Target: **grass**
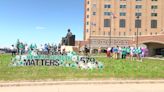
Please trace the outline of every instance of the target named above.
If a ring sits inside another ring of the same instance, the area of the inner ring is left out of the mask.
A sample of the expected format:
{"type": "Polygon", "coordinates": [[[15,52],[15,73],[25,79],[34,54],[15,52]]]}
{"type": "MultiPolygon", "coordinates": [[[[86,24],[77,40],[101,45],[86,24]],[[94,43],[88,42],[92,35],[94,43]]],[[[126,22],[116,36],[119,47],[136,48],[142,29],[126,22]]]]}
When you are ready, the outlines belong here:
{"type": "Polygon", "coordinates": [[[4,55],[0,55],[0,81],[17,81],[28,80],[32,81],[37,80],[49,80],[47,79],[56,80],[63,80],[82,79],[107,79],[114,78],[133,79],[163,79],[164,77],[164,61],[160,60],[151,60],[145,59],[144,62],[129,61],[123,60],[115,60],[103,57],[97,57],[97,60],[101,61],[105,66],[105,68],[101,70],[96,69],[94,70],[84,70],[72,68],[60,67],[52,67],[40,66],[36,67],[32,66],[22,67],[11,67],[10,64],[11,59],[11,55],[2,54],[4,55]]]}

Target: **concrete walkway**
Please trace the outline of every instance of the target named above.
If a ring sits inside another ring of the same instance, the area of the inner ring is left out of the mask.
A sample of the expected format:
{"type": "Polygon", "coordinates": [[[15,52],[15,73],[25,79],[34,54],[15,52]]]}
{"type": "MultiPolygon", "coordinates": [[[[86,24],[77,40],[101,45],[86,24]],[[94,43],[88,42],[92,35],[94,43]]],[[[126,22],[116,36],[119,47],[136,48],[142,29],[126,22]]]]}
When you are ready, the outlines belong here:
{"type": "Polygon", "coordinates": [[[85,85],[92,84],[163,84],[164,86],[164,80],[104,80],[98,81],[95,80],[91,81],[46,81],[30,82],[0,82],[0,87],[12,87],[16,86],[14,87],[19,86],[37,86],[52,85],[76,85],[87,84],[85,85]]]}
{"type": "Polygon", "coordinates": [[[164,57],[160,58],[152,57],[146,57],[146,59],[150,59],[159,60],[164,60],[164,57]]]}
{"type": "Polygon", "coordinates": [[[0,92],[164,92],[164,80],[107,80],[109,81],[106,80],[102,81],[66,81],[48,82],[33,82],[9,83],[0,83],[1,87],[0,88],[0,92]]]}
{"type": "MultiPolygon", "coordinates": [[[[145,57],[145,59],[149,59],[160,60],[164,60],[164,57],[160,58],[156,57],[145,57]]],[[[96,57],[94,58],[99,57],[107,57],[105,56],[90,56],[92,57],[96,57]]]]}

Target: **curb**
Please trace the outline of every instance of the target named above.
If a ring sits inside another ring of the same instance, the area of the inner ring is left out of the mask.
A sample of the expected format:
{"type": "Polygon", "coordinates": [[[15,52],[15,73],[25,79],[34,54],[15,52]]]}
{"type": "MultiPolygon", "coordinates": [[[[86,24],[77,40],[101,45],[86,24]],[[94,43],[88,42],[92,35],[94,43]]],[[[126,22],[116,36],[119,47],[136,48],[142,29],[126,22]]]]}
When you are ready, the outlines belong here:
{"type": "Polygon", "coordinates": [[[15,87],[30,86],[44,86],[59,85],[85,85],[83,84],[88,85],[98,85],[105,84],[103,85],[112,84],[164,84],[164,80],[113,80],[109,81],[64,81],[48,82],[28,82],[12,83],[0,83],[0,87],[15,87]]]}
{"type": "Polygon", "coordinates": [[[149,59],[156,60],[164,60],[164,58],[159,58],[149,57],[145,57],[145,59],[149,59]]]}

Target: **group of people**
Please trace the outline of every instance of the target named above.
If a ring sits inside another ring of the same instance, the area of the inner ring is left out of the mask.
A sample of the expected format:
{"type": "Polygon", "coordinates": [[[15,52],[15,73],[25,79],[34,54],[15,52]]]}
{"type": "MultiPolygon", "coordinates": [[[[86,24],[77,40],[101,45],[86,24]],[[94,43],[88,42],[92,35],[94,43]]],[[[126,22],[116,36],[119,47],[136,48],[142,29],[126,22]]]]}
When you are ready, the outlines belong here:
{"type": "Polygon", "coordinates": [[[17,55],[15,54],[20,55],[27,54],[32,51],[36,52],[38,54],[44,54],[49,55],[49,54],[53,55],[58,53],[59,52],[60,52],[61,45],[59,43],[58,47],[57,45],[50,44],[52,45],[49,44],[46,44],[42,45],[42,44],[39,46],[38,46],[35,44],[33,44],[29,45],[19,41],[19,39],[16,44],[17,45],[11,45],[11,48],[10,49],[12,53],[12,56],[17,55]]]}
{"type": "Polygon", "coordinates": [[[115,46],[117,47],[107,48],[107,57],[110,57],[116,59],[125,59],[134,60],[134,59],[142,61],[142,58],[148,55],[148,49],[144,47],[129,47],[131,46],[127,47],[123,47],[115,46]]]}
{"type": "MultiPolygon", "coordinates": [[[[65,52],[63,51],[65,50],[61,51],[61,44],[57,45],[59,46],[51,44],[50,46],[50,44],[46,44],[38,46],[35,44],[28,45],[23,43],[18,40],[16,46],[12,45],[10,49],[11,49],[12,55],[13,56],[17,54],[21,55],[26,54],[28,54],[33,51],[34,52],[38,53],[36,54],[54,55],[59,54],[63,54],[60,52],[65,52]]],[[[141,60],[142,62],[142,58],[148,55],[148,49],[144,47],[121,47],[117,46],[115,47],[107,48],[106,51],[107,57],[113,58],[116,59],[127,59],[132,60],[136,59],[137,60],[141,60]]],[[[85,47],[84,51],[86,52],[84,53],[88,53],[89,51],[90,50],[85,47]]],[[[98,52],[101,52],[101,48],[100,49],[99,47],[98,52]]]]}

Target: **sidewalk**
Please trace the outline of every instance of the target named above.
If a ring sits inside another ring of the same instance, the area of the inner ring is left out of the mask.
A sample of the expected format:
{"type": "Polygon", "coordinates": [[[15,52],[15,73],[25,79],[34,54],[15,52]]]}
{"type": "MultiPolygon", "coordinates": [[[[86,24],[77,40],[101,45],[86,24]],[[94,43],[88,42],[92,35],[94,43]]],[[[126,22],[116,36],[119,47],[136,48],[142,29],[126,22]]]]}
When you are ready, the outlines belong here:
{"type": "Polygon", "coordinates": [[[0,83],[0,87],[14,87],[29,86],[42,86],[57,85],[84,85],[84,84],[86,85],[95,84],[93,85],[98,84],[163,84],[164,86],[164,81],[163,79],[161,80],[109,80],[95,81],[96,80],[92,81],[47,81],[43,82],[45,81],[37,82],[14,82],[6,83],[4,82],[0,83]]]}
{"type": "Polygon", "coordinates": [[[164,60],[164,57],[160,58],[156,57],[144,57],[147,59],[153,59],[160,60],[164,60]]]}

